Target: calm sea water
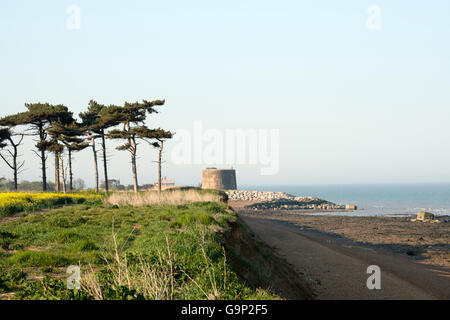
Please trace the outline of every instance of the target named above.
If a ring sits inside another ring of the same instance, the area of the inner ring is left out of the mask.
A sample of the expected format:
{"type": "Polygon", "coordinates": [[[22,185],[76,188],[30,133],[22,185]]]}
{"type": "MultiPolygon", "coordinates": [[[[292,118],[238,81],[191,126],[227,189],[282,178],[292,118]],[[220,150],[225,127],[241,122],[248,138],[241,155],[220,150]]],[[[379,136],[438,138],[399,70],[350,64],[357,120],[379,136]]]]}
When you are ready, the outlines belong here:
{"type": "Polygon", "coordinates": [[[408,215],[415,214],[419,211],[424,210],[429,211],[437,215],[450,215],[450,184],[391,184],[387,185],[376,184],[372,185],[296,185],[252,186],[244,186],[239,188],[246,190],[281,191],[298,196],[315,196],[339,204],[356,204],[358,207],[358,211],[354,213],[348,213],[348,215],[408,215]]]}

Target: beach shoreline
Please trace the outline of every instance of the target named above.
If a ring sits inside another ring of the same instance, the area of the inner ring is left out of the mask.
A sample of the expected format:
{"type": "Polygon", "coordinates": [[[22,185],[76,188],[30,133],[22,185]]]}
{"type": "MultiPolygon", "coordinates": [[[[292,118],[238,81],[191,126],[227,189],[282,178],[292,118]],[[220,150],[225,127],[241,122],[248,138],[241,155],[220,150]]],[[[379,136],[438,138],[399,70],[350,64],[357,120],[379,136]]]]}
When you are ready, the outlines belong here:
{"type": "Polygon", "coordinates": [[[309,281],[317,294],[318,299],[450,299],[450,216],[438,217],[439,223],[413,222],[410,217],[322,215],[311,213],[294,213],[288,210],[264,210],[264,212],[244,209],[248,202],[238,202],[230,201],[228,203],[257,235],[276,252],[292,264],[300,275],[309,281]],[[370,265],[379,265],[383,273],[383,290],[376,292],[365,289],[366,269],[370,265]]]}
{"type": "MultiPolygon", "coordinates": [[[[328,235],[345,238],[358,243],[402,255],[411,260],[426,264],[437,265],[450,268],[450,216],[437,216],[438,223],[411,221],[414,216],[387,216],[383,215],[365,216],[347,214],[341,216],[336,210],[330,211],[338,214],[334,215],[320,214],[330,212],[325,210],[303,210],[299,211],[279,210],[251,210],[244,208],[253,202],[247,201],[230,201],[229,205],[242,215],[281,222],[288,223],[301,229],[311,230],[328,235]]],[[[343,214],[349,211],[342,211],[343,214]]]]}

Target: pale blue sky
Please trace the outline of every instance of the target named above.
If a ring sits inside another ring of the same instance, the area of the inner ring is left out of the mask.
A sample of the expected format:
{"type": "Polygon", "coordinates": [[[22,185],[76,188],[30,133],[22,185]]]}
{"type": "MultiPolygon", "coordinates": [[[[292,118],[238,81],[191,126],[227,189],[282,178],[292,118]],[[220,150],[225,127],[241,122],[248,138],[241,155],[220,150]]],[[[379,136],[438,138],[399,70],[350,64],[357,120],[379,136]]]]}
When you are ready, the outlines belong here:
{"type": "MultiPolygon", "coordinates": [[[[193,121],[202,120],[205,128],[265,128],[281,129],[280,172],[273,176],[259,176],[259,166],[238,166],[238,184],[370,183],[381,182],[450,182],[450,1],[323,1],[233,1],[110,1],[10,1],[0,0],[0,116],[24,110],[24,102],[64,103],[78,115],[92,98],[106,104],[165,97],[167,103],[148,125],[160,125],[168,129],[192,129],[193,121]],[[378,5],[381,9],[381,30],[371,30],[366,27],[368,5],[378,5]],[[68,30],[66,8],[77,4],[81,9],[81,30],[68,30]]],[[[175,165],[167,158],[166,173],[180,184],[198,184],[203,166],[175,165]]],[[[127,153],[114,152],[111,144],[111,178],[120,178],[123,183],[131,183],[127,153]]],[[[141,183],[153,182],[156,178],[155,153],[143,145],[139,166],[141,183]]],[[[38,159],[29,150],[33,146],[30,140],[23,152],[27,162],[22,178],[39,179],[38,159]]],[[[91,154],[86,151],[76,156],[76,174],[91,184],[91,154]]],[[[11,176],[3,163],[0,167],[0,176],[11,176]]],[[[165,156],[170,159],[170,148],[165,156]]]]}

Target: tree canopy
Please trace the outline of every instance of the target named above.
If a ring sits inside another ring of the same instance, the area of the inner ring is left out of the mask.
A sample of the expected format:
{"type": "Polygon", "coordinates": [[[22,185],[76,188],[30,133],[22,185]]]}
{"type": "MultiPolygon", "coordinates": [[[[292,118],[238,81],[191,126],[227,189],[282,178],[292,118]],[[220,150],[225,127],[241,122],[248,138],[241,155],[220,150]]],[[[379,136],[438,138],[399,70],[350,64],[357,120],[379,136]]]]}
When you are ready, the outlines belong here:
{"type": "Polygon", "coordinates": [[[130,151],[131,157],[134,191],[138,190],[137,175],[137,151],[140,140],[144,140],[156,148],[160,148],[159,165],[159,174],[161,170],[161,154],[164,141],[172,138],[173,133],[160,128],[149,128],[145,123],[148,116],[154,113],[158,113],[157,107],[165,104],[165,100],[159,100],[135,102],[126,102],[122,105],[103,105],[94,100],[90,100],[86,111],[79,113],[80,122],[77,122],[69,108],[62,104],[38,103],[25,103],[26,110],[0,119],[0,150],[7,148],[13,162],[9,161],[0,154],[3,159],[15,171],[15,180],[17,188],[17,171],[23,163],[17,161],[18,151],[24,137],[30,136],[34,138],[36,148],[33,152],[40,158],[42,174],[42,187],[45,192],[48,186],[47,179],[47,167],[48,153],[53,153],[55,157],[55,189],[60,192],[59,181],[61,173],[63,177],[63,187],[65,191],[65,173],[64,158],[68,157],[68,162],[70,182],[70,190],[73,190],[72,154],[91,146],[93,150],[97,185],[97,191],[99,187],[99,182],[97,162],[97,153],[95,141],[101,138],[106,192],[109,188],[109,182],[115,179],[108,179],[108,158],[106,140],[111,139],[124,141],[115,149],[130,151]],[[24,130],[19,133],[12,128],[23,126],[24,130]],[[19,139],[12,139],[18,135],[19,139]]]}

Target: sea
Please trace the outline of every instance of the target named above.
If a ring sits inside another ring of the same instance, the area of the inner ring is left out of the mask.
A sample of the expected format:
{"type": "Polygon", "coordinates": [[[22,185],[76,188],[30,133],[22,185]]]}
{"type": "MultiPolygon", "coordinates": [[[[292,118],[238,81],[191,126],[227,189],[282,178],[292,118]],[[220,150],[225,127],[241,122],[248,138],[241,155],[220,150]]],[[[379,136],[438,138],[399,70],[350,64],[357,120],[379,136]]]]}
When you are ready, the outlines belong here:
{"type": "Polygon", "coordinates": [[[357,204],[358,210],[354,212],[340,212],[318,213],[324,215],[336,215],[369,216],[383,215],[386,216],[409,216],[417,214],[418,211],[426,211],[431,212],[438,216],[450,215],[450,184],[363,184],[359,185],[284,185],[262,186],[239,186],[239,189],[248,190],[275,191],[285,192],[297,196],[314,196],[338,204],[357,204]]]}

